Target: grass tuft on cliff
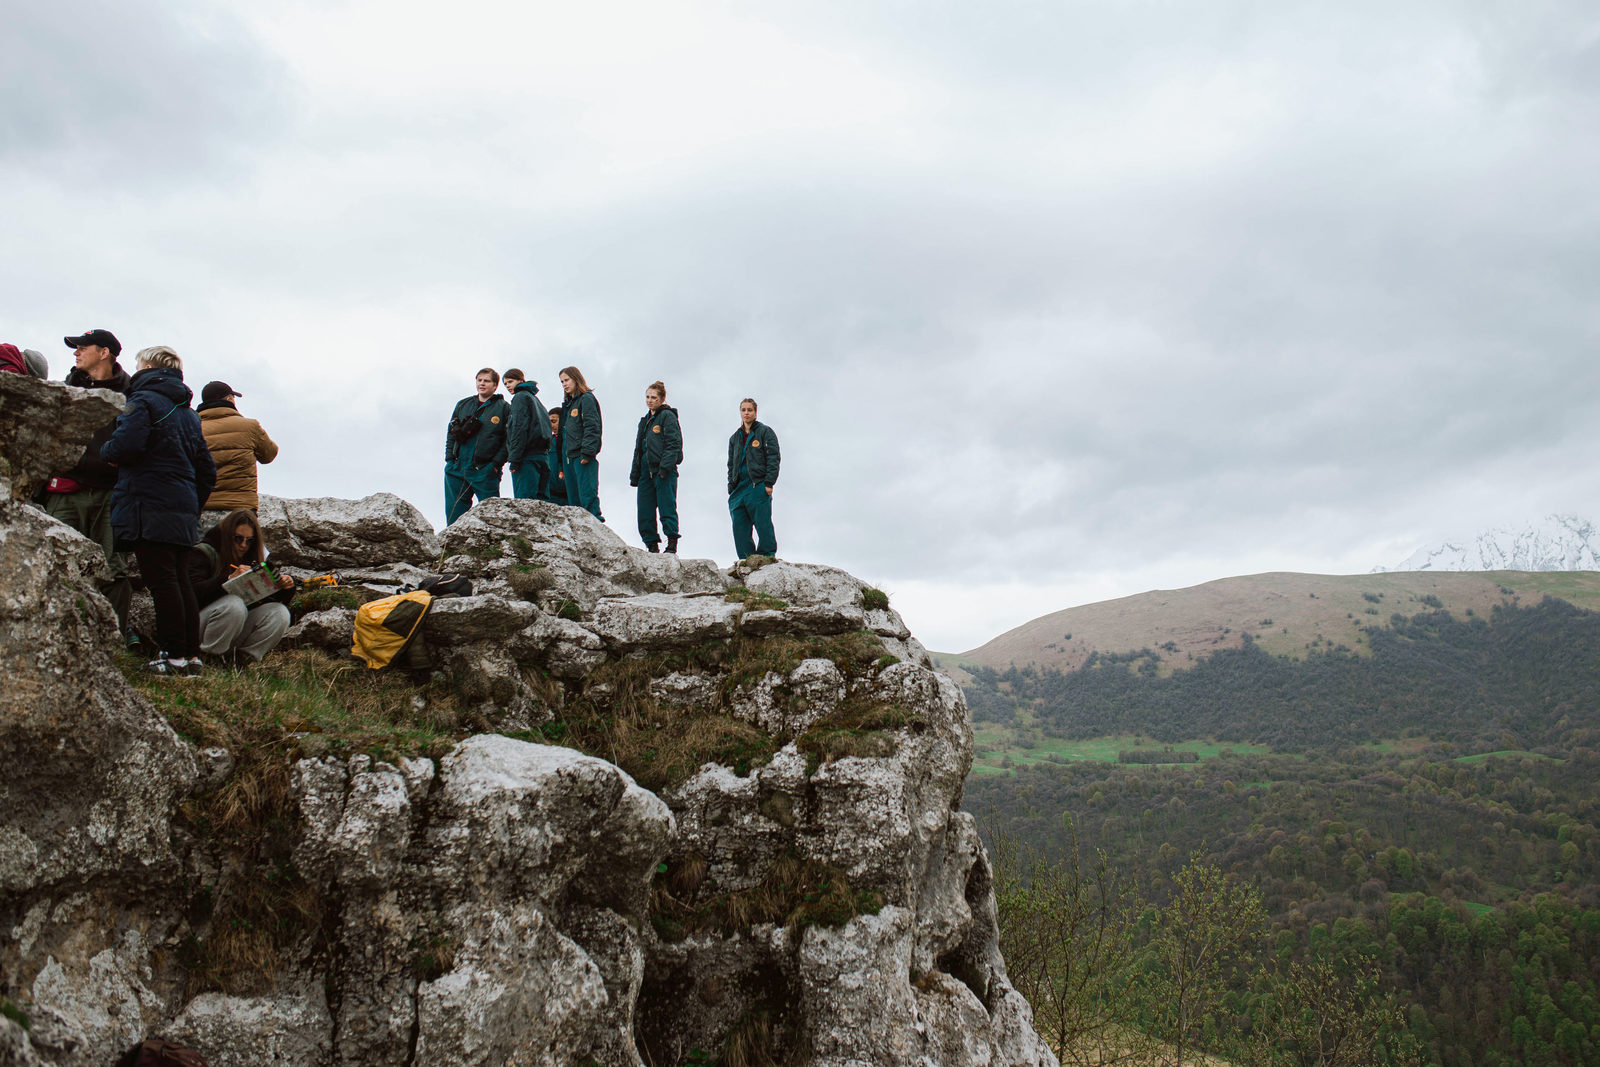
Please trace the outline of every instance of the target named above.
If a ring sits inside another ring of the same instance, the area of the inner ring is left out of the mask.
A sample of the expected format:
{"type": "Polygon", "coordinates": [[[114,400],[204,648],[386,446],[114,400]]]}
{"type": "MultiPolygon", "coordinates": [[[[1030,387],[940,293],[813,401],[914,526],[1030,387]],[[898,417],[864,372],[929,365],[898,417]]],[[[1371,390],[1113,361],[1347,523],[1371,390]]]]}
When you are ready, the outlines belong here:
{"type": "MultiPolygon", "coordinates": [[[[770,674],[786,675],[808,658],[830,659],[850,682],[860,681],[882,667],[883,644],[872,634],[862,631],[827,637],[779,636],[708,642],[692,649],[610,661],[590,675],[580,696],[566,705],[557,721],[541,727],[534,739],[567,745],[617,764],[643,786],[657,792],[684,782],[709,761],[728,767],[741,776],[764,764],[792,738],[777,736],[731,715],[731,704],[770,674]],[[660,700],[650,692],[650,681],[678,671],[719,679],[709,699],[685,706],[660,700]]],[[[900,710],[897,716],[877,707],[847,705],[814,726],[801,741],[812,768],[843,756],[887,757],[896,751],[894,739],[885,731],[924,725],[922,719],[900,710]]]]}
{"type": "Polygon", "coordinates": [[[859,914],[877,914],[885,902],[879,892],[856,888],[842,870],[791,851],[779,856],[759,883],[747,889],[700,898],[699,891],[709,869],[703,858],[693,854],[668,864],[658,874],[652,891],[651,919],[662,939],[675,942],[701,930],[732,934],[766,922],[801,929],[810,925],[838,928],[859,914]]]}

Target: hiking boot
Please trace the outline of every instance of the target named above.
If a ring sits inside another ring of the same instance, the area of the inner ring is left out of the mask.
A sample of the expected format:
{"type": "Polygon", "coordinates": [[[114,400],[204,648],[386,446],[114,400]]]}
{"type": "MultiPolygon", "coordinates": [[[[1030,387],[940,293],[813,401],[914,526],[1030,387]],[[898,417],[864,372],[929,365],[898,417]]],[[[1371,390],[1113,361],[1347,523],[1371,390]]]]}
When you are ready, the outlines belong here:
{"type": "Polygon", "coordinates": [[[669,554],[677,554],[679,536],[673,535],[668,537],[665,552],[669,554]]]}
{"type": "Polygon", "coordinates": [[[141,645],[141,640],[137,632],[130,627],[126,630],[125,637],[125,647],[128,652],[136,654],[140,651],[141,645]]]}
{"type": "Polygon", "coordinates": [[[166,652],[161,652],[156,660],[151,661],[146,664],[146,672],[167,677],[174,677],[182,675],[182,668],[172,662],[166,652]]]}
{"type": "Polygon", "coordinates": [[[202,660],[198,657],[192,657],[180,669],[182,674],[187,677],[199,677],[204,673],[205,669],[202,660]]]}
{"type": "Polygon", "coordinates": [[[652,554],[656,554],[660,551],[659,546],[659,542],[648,542],[646,545],[647,551],[652,554]]]}

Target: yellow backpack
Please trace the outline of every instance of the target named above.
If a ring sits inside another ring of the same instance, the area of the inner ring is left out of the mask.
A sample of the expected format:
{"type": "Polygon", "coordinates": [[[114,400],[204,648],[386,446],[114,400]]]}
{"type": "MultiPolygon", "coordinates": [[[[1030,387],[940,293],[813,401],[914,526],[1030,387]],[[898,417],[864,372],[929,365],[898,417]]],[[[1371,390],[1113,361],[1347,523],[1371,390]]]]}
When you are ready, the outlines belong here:
{"type": "Polygon", "coordinates": [[[384,668],[403,650],[420,628],[434,597],[428,592],[417,590],[369,602],[357,609],[351,655],[364,660],[370,669],[384,668]]]}

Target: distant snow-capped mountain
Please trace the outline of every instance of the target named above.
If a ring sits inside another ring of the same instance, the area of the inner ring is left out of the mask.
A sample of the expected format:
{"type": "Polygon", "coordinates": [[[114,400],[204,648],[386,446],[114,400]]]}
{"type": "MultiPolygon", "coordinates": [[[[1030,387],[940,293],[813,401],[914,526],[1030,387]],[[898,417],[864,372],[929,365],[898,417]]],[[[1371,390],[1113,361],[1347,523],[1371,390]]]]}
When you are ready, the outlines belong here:
{"type": "Polygon", "coordinates": [[[1552,514],[1519,530],[1508,527],[1493,528],[1468,539],[1452,540],[1420,549],[1393,568],[1377,567],[1374,572],[1439,570],[1452,571],[1503,570],[1536,571],[1571,570],[1600,570],[1600,532],[1593,523],[1577,516],[1552,514]]]}

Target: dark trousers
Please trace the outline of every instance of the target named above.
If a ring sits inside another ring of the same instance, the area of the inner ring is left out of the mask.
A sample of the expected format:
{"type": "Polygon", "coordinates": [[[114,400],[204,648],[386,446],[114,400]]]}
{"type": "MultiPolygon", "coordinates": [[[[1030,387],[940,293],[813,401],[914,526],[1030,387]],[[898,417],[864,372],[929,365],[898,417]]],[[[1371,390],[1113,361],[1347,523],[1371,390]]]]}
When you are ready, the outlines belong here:
{"type": "Polygon", "coordinates": [[[637,490],[637,510],[639,530],[645,545],[658,545],[661,531],[671,540],[679,536],[678,516],[676,507],[677,475],[661,477],[644,474],[637,490]],[[658,512],[660,521],[659,532],[657,522],[658,512]]]}
{"type": "Polygon", "coordinates": [[[156,636],[159,647],[171,657],[180,659],[199,655],[199,610],[187,565],[188,547],[160,542],[145,541],[136,543],[134,550],[142,576],[152,597],[156,621],[156,636]]]}
{"type": "Polygon", "coordinates": [[[513,494],[516,499],[534,499],[545,500],[549,499],[548,481],[550,476],[546,459],[542,455],[536,459],[531,458],[523,461],[519,469],[512,471],[512,480],[513,494]]]}
{"type": "Polygon", "coordinates": [[[775,534],[771,519],[771,499],[765,486],[746,484],[735,489],[728,499],[735,544],[740,560],[754,554],[775,557],[777,549],[775,534]],[[752,526],[758,540],[752,541],[752,526]]]}
{"type": "Polygon", "coordinates": [[[488,465],[475,469],[454,467],[447,465],[444,471],[447,525],[452,524],[472,506],[474,494],[479,501],[500,496],[500,471],[496,466],[488,465]]]}
{"type": "Polygon", "coordinates": [[[583,461],[579,456],[568,456],[565,466],[565,477],[568,505],[583,507],[604,522],[598,498],[598,458],[583,461]]]}
{"type": "Polygon", "coordinates": [[[45,493],[45,511],[102,546],[109,568],[109,580],[99,586],[116,613],[120,630],[126,635],[132,590],[128,577],[127,553],[115,551],[110,515],[110,503],[114,490],[110,488],[84,488],[68,494],[45,493]]]}

